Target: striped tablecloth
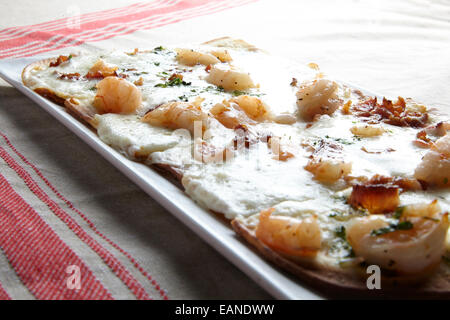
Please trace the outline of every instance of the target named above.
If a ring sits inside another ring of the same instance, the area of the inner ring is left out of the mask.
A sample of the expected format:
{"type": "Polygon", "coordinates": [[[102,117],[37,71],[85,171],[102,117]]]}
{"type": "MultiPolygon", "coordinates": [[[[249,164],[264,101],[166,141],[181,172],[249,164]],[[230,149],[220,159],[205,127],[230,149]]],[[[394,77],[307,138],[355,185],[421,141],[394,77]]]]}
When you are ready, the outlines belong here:
{"type": "MultiPolygon", "coordinates": [[[[267,294],[173,217],[91,149],[27,98],[0,80],[0,299],[88,299],[269,298],[267,294]]],[[[341,79],[348,80],[388,96],[410,96],[435,107],[450,108],[450,6],[447,2],[420,0],[343,1],[229,0],[161,0],[134,2],[123,0],[80,0],[76,2],[16,0],[0,2],[0,59],[69,52],[81,48],[140,48],[184,42],[196,43],[226,35],[244,39],[282,56],[319,64],[323,70],[341,79]]]]}

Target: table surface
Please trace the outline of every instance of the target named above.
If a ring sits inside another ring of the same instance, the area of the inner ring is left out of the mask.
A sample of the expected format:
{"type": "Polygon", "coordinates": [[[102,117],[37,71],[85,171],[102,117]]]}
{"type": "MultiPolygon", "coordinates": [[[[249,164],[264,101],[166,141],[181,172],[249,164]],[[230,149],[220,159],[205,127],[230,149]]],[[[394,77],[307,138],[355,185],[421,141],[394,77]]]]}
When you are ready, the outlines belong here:
{"type": "MultiPolygon", "coordinates": [[[[152,47],[156,44],[197,43],[226,35],[244,39],[278,55],[306,63],[317,62],[322,70],[336,78],[348,81],[390,97],[411,97],[430,106],[446,109],[450,114],[450,3],[445,1],[330,1],[310,1],[262,0],[146,30],[139,31],[102,41],[85,43],[83,47],[116,48],[152,47]]],[[[99,233],[92,233],[102,247],[112,253],[153,298],[162,298],[158,291],[142,270],[147,271],[171,299],[266,299],[271,297],[223,257],[182,224],[93,150],[17,90],[0,80],[0,134],[0,146],[55,203],[71,215],[77,216],[71,204],[93,224],[99,233]],[[135,268],[125,251],[143,268],[135,268]]],[[[0,158],[0,171],[14,191],[38,213],[40,217],[88,266],[115,299],[132,299],[137,297],[104,262],[100,255],[79,238],[69,227],[52,213],[49,207],[5,158],[0,158]]],[[[79,14],[127,6],[136,2],[123,0],[96,1],[78,0],[75,5],[61,5],[61,1],[51,0],[43,1],[15,0],[0,2],[0,30],[11,27],[31,25],[79,14]]],[[[4,249],[0,254],[0,284],[9,297],[15,299],[35,299],[37,295],[20,275],[4,249]]],[[[86,221],[78,218],[81,227],[90,228],[86,221]]]]}

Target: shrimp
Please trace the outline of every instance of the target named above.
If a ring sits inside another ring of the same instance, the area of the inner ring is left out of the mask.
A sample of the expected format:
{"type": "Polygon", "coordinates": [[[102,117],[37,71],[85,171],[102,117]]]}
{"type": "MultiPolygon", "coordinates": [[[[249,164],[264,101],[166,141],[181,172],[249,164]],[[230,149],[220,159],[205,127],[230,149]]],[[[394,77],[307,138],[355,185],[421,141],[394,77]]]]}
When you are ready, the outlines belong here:
{"type": "Polygon", "coordinates": [[[352,164],[344,161],[330,158],[331,159],[320,159],[316,161],[314,160],[310,161],[305,168],[309,171],[314,174],[315,179],[322,182],[327,183],[333,183],[343,177],[348,175],[351,172],[352,164]]]}
{"type": "Polygon", "coordinates": [[[215,56],[217,58],[222,62],[230,62],[232,61],[232,57],[231,56],[227,50],[217,50],[215,51],[211,51],[211,54],[215,56]]]}
{"type": "Polygon", "coordinates": [[[111,76],[117,76],[116,72],[119,68],[116,66],[112,66],[107,64],[101,59],[99,59],[89,70],[87,74],[86,73],[86,78],[91,79],[102,79],[111,76]]]}
{"type": "Polygon", "coordinates": [[[410,275],[417,274],[428,271],[439,264],[441,258],[445,251],[445,242],[447,231],[449,226],[448,213],[442,215],[438,213],[430,217],[426,214],[430,211],[427,209],[425,215],[409,215],[404,214],[409,210],[404,210],[402,219],[397,226],[390,224],[380,216],[368,216],[360,218],[356,218],[347,229],[347,240],[352,247],[356,255],[363,258],[369,263],[376,264],[383,268],[394,271],[401,275],[410,275]]]}
{"type": "Polygon", "coordinates": [[[338,89],[339,87],[337,83],[333,81],[324,79],[319,79],[302,83],[296,95],[297,97],[297,104],[300,115],[305,121],[312,121],[316,115],[321,115],[325,114],[330,115],[334,113],[342,103],[342,101],[338,96],[338,89]]]}
{"type": "Polygon", "coordinates": [[[255,86],[249,74],[235,68],[234,67],[226,68],[214,65],[211,69],[206,81],[212,84],[222,88],[227,91],[240,90],[246,90],[250,88],[254,88],[255,86]]]}
{"type": "Polygon", "coordinates": [[[352,167],[352,163],[344,161],[341,154],[342,148],[338,145],[322,141],[321,141],[318,148],[314,151],[311,159],[305,167],[306,170],[311,172],[318,181],[325,183],[333,183],[341,178],[350,174],[352,167]]]}
{"type": "Polygon", "coordinates": [[[203,53],[189,49],[177,49],[177,54],[176,58],[179,63],[189,66],[194,66],[198,64],[207,65],[205,66],[212,65],[213,65],[220,62],[220,60],[213,55],[207,53],[203,53]]]}
{"type": "Polygon", "coordinates": [[[354,126],[350,128],[350,130],[354,135],[364,137],[371,137],[378,136],[382,135],[385,131],[382,127],[378,126],[366,125],[362,125],[364,126],[354,126]]]}
{"type": "Polygon", "coordinates": [[[258,98],[256,97],[245,95],[241,95],[237,97],[230,100],[232,102],[238,104],[241,109],[253,120],[260,122],[267,120],[272,120],[272,115],[269,108],[267,104],[266,104],[258,98]]]}
{"type": "Polygon", "coordinates": [[[294,256],[305,257],[315,256],[317,252],[321,247],[321,230],[319,225],[315,216],[301,219],[274,215],[271,214],[276,210],[272,207],[271,209],[260,212],[259,219],[259,223],[256,230],[256,237],[265,244],[273,249],[282,253],[294,256]]]}
{"type": "Polygon", "coordinates": [[[245,95],[242,95],[236,98],[233,98],[227,101],[225,100],[221,103],[216,104],[210,111],[218,121],[222,123],[225,127],[233,129],[241,125],[253,125],[259,122],[272,119],[272,114],[268,106],[258,98],[245,95]]]}
{"type": "Polygon", "coordinates": [[[234,129],[242,125],[252,125],[257,123],[249,118],[243,110],[235,103],[224,100],[223,102],[215,105],[210,109],[210,113],[224,126],[230,129],[234,129]]]}
{"type": "Polygon", "coordinates": [[[446,135],[438,139],[431,147],[429,151],[425,154],[420,163],[415,170],[414,175],[415,178],[430,185],[445,188],[450,187],[450,134],[446,134],[446,135]]]}
{"type": "Polygon", "coordinates": [[[113,77],[106,77],[97,84],[97,93],[94,99],[93,104],[100,113],[121,113],[128,114],[132,113],[141,105],[142,101],[141,91],[133,84],[124,79],[113,77]]]}
{"type": "Polygon", "coordinates": [[[142,121],[150,124],[156,126],[166,127],[172,129],[186,129],[193,133],[195,128],[195,122],[201,124],[202,133],[206,130],[208,121],[208,114],[202,110],[199,104],[183,102],[169,102],[158,107],[144,116],[142,121]]]}

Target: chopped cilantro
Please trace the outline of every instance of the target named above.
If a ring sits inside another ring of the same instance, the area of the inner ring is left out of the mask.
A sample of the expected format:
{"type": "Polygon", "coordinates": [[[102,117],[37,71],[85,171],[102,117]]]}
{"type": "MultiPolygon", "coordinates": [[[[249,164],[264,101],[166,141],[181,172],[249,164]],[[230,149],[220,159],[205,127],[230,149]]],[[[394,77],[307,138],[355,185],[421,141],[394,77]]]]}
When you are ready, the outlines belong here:
{"type": "Polygon", "coordinates": [[[342,144],[349,145],[353,144],[353,142],[347,140],[342,138],[335,138],[331,137],[328,135],[326,135],[325,138],[327,139],[331,139],[342,144]]]}
{"type": "Polygon", "coordinates": [[[209,86],[205,88],[205,91],[213,91],[224,92],[224,88],[220,86],[209,86]]]}
{"type": "Polygon", "coordinates": [[[179,99],[180,100],[186,102],[188,101],[188,97],[185,96],[187,95],[183,95],[178,97],[179,99]]]}
{"type": "Polygon", "coordinates": [[[344,226],[339,226],[335,231],[336,236],[344,240],[346,239],[346,230],[344,226]]]}
{"type": "Polygon", "coordinates": [[[235,90],[231,93],[235,96],[238,96],[246,94],[246,92],[238,90],[235,90]]]}
{"type": "Polygon", "coordinates": [[[169,75],[167,72],[163,71],[159,73],[158,72],[157,76],[163,78],[164,78],[169,75]]]}
{"type": "Polygon", "coordinates": [[[159,52],[165,50],[165,48],[161,46],[159,46],[153,49],[154,52],[159,52]]]}
{"type": "Polygon", "coordinates": [[[413,224],[409,221],[403,221],[397,224],[397,230],[409,230],[413,228],[413,224]]]}
{"type": "Polygon", "coordinates": [[[406,207],[400,206],[402,207],[399,207],[396,209],[394,214],[393,217],[398,220],[399,219],[400,219],[403,214],[403,212],[405,208],[406,207]]]}
{"type": "Polygon", "coordinates": [[[378,236],[382,235],[399,230],[409,230],[413,228],[413,224],[409,221],[403,221],[396,224],[394,223],[390,224],[389,226],[378,229],[372,230],[371,235],[372,236],[378,236]]]}
{"type": "Polygon", "coordinates": [[[372,230],[371,235],[372,236],[378,236],[382,235],[395,231],[395,228],[392,228],[390,225],[389,227],[379,228],[381,229],[372,230]]]}
{"type": "Polygon", "coordinates": [[[168,87],[179,86],[184,85],[182,86],[187,86],[191,85],[191,82],[186,82],[179,78],[176,77],[171,80],[167,81],[164,83],[160,83],[155,85],[155,87],[167,88],[168,87]]]}
{"type": "Polygon", "coordinates": [[[155,67],[156,66],[160,66],[160,62],[154,62],[155,67]]]}

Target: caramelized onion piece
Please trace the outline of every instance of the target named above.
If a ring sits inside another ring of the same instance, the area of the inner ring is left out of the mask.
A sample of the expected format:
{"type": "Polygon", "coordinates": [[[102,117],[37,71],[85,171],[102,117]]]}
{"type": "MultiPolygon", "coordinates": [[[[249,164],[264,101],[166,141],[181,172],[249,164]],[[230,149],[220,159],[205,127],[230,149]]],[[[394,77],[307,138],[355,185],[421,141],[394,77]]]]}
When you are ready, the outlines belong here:
{"type": "Polygon", "coordinates": [[[399,190],[398,186],[378,184],[355,184],[353,188],[351,195],[348,200],[351,205],[356,208],[363,208],[368,210],[372,214],[388,213],[393,211],[399,206],[399,190]]]}

